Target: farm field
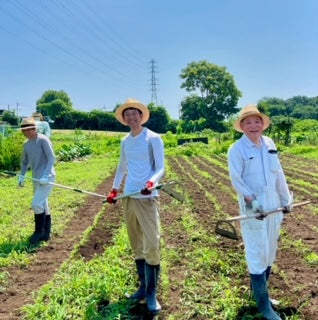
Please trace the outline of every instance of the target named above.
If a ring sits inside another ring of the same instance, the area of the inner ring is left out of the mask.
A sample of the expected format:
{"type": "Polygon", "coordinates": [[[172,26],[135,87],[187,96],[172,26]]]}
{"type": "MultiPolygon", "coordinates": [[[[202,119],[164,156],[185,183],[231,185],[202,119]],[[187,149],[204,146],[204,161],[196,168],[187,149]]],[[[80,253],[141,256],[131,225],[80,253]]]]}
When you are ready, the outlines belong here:
{"type": "MultiPolygon", "coordinates": [[[[99,199],[71,194],[66,201],[73,210],[68,217],[62,214],[54,218],[57,224],[64,224],[48,243],[33,251],[25,254],[30,260],[9,265],[1,264],[0,293],[0,319],[92,319],[146,319],[151,318],[140,305],[131,305],[124,297],[125,292],[135,290],[136,278],[133,261],[128,245],[119,202],[112,206],[102,203],[99,199]]],[[[184,156],[167,156],[167,172],[164,181],[179,180],[186,198],[182,204],[161,191],[162,255],[162,270],[159,297],[163,310],[156,318],[173,320],[208,319],[232,320],[245,319],[262,319],[258,314],[254,303],[250,298],[249,279],[244,257],[244,250],[241,240],[237,241],[215,234],[215,225],[218,220],[238,215],[236,196],[229,180],[225,155],[188,157],[184,156]]],[[[285,154],[281,158],[290,188],[294,192],[295,202],[311,200],[310,204],[296,209],[284,219],[277,260],[270,281],[271,296],[281,302],[277,308],[283,319],[304,320],[314,320],[318,316],[318,161],[285,154]]],[[[82,183],[83,188],[105,194],[111,189],[115,163],[111,160],[107,166],[99,159],[98,166],[100,173],[90,177],[91,183],[87,185],[86,177],[64,182],[73,185],[82,183]]],[[[68,167],[57,167],[58,174],[64,170],[72,170],[68,167]]],[[[58,198],[59,190],[55,190],[50,198],[58,198]]],[[[16,193],[15,180],[11,178],[10,183],[16,193]]],[[[89,177],[89,163],[84,170],[89,177]]],[[[58,201],[53,205],[63,211],[59,206],[58,201]]],[[[235,227],[239,234],[239,223],[235,227]]],[[[27,192],[25,203],[29,201],[27,192]]]]}

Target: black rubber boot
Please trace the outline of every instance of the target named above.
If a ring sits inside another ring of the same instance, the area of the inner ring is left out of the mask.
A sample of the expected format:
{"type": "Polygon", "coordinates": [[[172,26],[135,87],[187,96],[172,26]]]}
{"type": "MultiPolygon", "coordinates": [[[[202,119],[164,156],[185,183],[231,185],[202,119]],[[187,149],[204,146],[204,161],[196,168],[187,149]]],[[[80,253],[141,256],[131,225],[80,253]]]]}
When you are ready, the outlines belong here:
{"type": "Polygon", "coordinates": [[[138,277],[139,277],[140,285],[139,289],[132,295],[131,294],[130,299],[140,300],[145,299],[146,295],[146,289],[145,270],[145,260],[143,259],[137,259],[135,261],[137,269],[138,277]]]}
{"type": "Polygon", "coordinates": [[[146,276],[145,274],[146,282],[146,293],[147,305],[148,309],[151,313],[156,314],[160,312],[161,310],[161,306],[156,298],[156,294],[158,281],[160,272],[160,265],[150,265],[146,263],[145,262],[146,269],[145,267],[146,276]]]}
{"type": "Polygon", "coordinates": [[[259,312],[268,320],[281,320],[281,319],[273,309],[270,302],[266,278],[266,272],[265,272],[261,274],[250,274],[251,281],[254,298],[256,301],[259,312]]]}
{"type": "Polygon", "coordinates": [[[45,218],[45,214],[44,212],[40,214],[34,214],[35,227],[35,231],[34,232],[30,238],[30,240],[29,240],[31,244],[35,244],[43,240],[44,240],[44,228],[45,218]]]}
{"type": "Polygon", "coordinates": [[[44,232],[43,239],[44,241],[48,241],[50,239],[51,229],[51,215],[45,215],[44,232]]]}

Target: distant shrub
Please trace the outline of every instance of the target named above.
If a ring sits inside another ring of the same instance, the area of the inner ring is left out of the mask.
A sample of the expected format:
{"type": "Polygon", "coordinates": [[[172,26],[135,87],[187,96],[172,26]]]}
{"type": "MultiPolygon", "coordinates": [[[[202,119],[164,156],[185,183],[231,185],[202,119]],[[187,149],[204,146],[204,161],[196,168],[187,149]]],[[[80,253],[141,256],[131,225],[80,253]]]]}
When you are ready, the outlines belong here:
{"type": "Polygon", "coordinates": [[[4,136],[0,134],[0,169],[10,170],[14,171],[20,168],[22,151],[23,145],[25,138],[21,133],[17,132],[11,132],[8,136],[4,137],[4,136]]]}
{"type": "Polygon", "coordinates": [[[78,142],[75,143],[70,145],[64,144],[61,147],[56,153],[57,159],[59,161],[73,161],[71,160],[82,158],[91,154],[92,154],[92,150],[90,146],[87,144],[85,144],[78,142]]]}
{"type": "Polygon", "coordinates": [[[307,145],[299,145],[288,148],[286,148],[286,151],[291,154],[298,155],[302,156],[307,157],[317,158],[318,150],[317,151],[317,146],[307,145]]]}

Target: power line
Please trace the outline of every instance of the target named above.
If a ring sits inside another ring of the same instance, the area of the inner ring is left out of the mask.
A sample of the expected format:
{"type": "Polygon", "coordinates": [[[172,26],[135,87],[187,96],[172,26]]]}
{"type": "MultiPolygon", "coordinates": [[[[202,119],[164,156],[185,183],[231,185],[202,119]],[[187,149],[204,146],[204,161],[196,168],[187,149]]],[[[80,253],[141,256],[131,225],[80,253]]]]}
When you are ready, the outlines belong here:
{"type": "MultiPolygon", "coordinates": [[[[74,31],[77,31],[76,26],[72,28],[66,24],[64,20],[59,24],[60,29],[52,23],[52,17],[48,13],[50,8],[46,7],[47,10],[43,10],[39,14],[39,10],[30,10],[30,8],[19,2],[13,1],[9,3],[17,8],[13,13],[7,10],[1,10],[3,11],[16,22],[17,22],[25,27],[38,37],[47,42],[55,49],[57,49],[67,55],[99,73],[108,79],[116,79],[121,85],[124,79],[128,83],[135,84],[135,76],[133,80],[131,76],[137,72],[127,72],[127,67],[125,73],[114,67],[114,63],[106,64],[104,58],[102,59],[95,55],[101,52],[97,50],[92,52],[83,47],[84,43],[88,44],[82,40],[74,43],[74,39],[65,38],[65,33],[60,31],[62,25],[64,30],[67,29],[74,35],[74,31]],[[30,26],[27,22],[26,17],[29,17],[36,25],[41,26],[41,29],[30,26]],[[18,14],[24,11],[24,15],[20,16],[18,14]],[[98,62],[100,66],[96,65],[98,62]],[[111,71],[113,75],[110,74],[111,71]]],[[[94,19],[90,19],[81,12],[81,8],[76,8],[76,13],[82,13],[83,18],[80,16],[74,14],[74,10],[72,10],[57,0],[54,0],[64,9],[57,12],[67,13],[72,18],[80,19],[79,23],[84,23],[85,27],[84,30],[90,39],[101,39],[96,43],[105,46],[103,37],[97,33],[98,28],[94,28],[94,19]]],[[[59,15],[54,15],[53,21],[58,23],[63,18],[59,15]]],[[[33,9],[44,9],[40,6],[37,6],[33,9]]],[[[53,51],[46,52],[42,50],[41,51],[51,55],[53,51]]],[[[35,49],[36,46],[29,42],[35,49]]],[[[7,32],[12,33],[4,28],[3,28],[7,32]]],[[[130,66],[132,66],[133,62],[130,62],[130,66]]],[[[64,19],[67,21],[72,19],[64,19]]],[[[118,53],[116,57],[120,56],[118,53]]],[[[138,67],[141,68],[139,63],[138,67]]]]}

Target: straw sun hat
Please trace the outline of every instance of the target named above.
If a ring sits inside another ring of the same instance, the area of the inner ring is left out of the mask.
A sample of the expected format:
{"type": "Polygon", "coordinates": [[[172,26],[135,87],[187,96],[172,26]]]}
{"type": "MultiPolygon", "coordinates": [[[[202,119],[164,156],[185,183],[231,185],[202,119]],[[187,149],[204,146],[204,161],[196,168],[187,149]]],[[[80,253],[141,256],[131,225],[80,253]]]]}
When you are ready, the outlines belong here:
{"type": "Polygon", "coordinates": [[[33,114],[32,112],[32,117],[35,118],[35,117],[39,117],[41,121],[44,121],[44,119],[43,115],[39,112],[34,112],[33,114]]]}
{"type": "Polygon", "coordinates": [[[28,117],[30,118],[24,118],[21,123],[21,128],[19,129],[23,130],[34,129],[36,128],[36,124],[34,118],[32,117],[28,117]]]}
{"type": "Polygon", "coordinates": [[[270,120],[268,116],[260,112],[255,105],[250,104],[246,106],[241,110],[239,118],[236,119],[233,124],[234,129],[239,132],[243,132],[242,128],[241,127],[241,122],[246,118],[250,116],[256,116],[260,117],[263,121],[263,130],[264,130],[269,127],[270,123],[270,120]]]}
{"type": "Polygon", "coordinates": [[[148,121],[149,117],[149,111],[147,107],[136,99],[128,98],[123,105],[119,106],[115,112],[115,116],[119,122],[121,122],[123,125],[127,125],[123,117],[123,112],[127,109],[132,108],[137,109],[142,112],[142,119],[141,124],[143,124],[148,121]]]}

